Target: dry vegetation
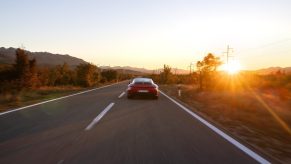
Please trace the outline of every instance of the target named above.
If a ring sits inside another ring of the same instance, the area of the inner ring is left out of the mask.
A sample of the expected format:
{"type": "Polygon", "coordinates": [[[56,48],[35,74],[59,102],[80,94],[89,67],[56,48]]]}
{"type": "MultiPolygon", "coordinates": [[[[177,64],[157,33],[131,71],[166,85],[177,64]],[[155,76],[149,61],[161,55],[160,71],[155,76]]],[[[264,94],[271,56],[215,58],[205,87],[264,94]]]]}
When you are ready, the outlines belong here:
{"type": "Polygon", "coordinates": [[[217,89],[200,91],[196,85],[179,85],[182,91],[181,97],[178,96],[178,85],[173,84],[171,85],[165,85],[161,86],[161,89],[170,95],[178,99],[191,106],[195,110],[215,122],[219,124],[237,137],[245,141],[258,149],[283,162],[290,163],[291,161],[291,135],[290,131],[291,123],[291,94],[290,90],[283,88],[238,89],[234,90],[217,89]]]}
{"type": "Polygon", "coordinates": [[[222,72],[217,71],[217,67],[221,64],[220,59],[216,57],[212,54],[208,54],[203,60],[197,62],[197,71],[187,75],[176,75],[171,72],[171,67],[164,64],[164,70],[158,75],[152,75],[151,77],[160,84],[160,89],[169,95],[183,102],[196,112],[223,128],[231,134],[271,157],[283,163],[291,163],[291,75],[281,70],[277,70],[268,74],[259,74],[254,71],[245,71],[232,75],[222,72]],[[178,88],[182,91],[181,96],[178,96],[178,88]]]}
{"type": "Polygon", "coordinates": [[[4,64],[0,64],[0,112],[6,110],[17,107],[32,104],[40,101],[54,98],[66,95],[84,89],[124,80],[131,78],[133,75],[125,73],[120,73],[115,70],[102,70],[95,65],[90,63],[80,64],[75,68],[72,68],[65,63],[54,67],[48,67],[38,66],[36,59],[29,60],[28,56],[25,51],[21,49],[17,49],[15,53],[16,57],[14,65],[4,64]]]}
{"type": "Polygon", "coordinates": [[[66,86],[60,87],[62,86],[51,87],[45,86],[35,89],[26,89],[19,92],[13,92],[15,93],[8,92],[4,94],[0,94],[0,112],[10,109],[22,106],[33,104],[38,102],[55,98],[63,96],[77,92],[83,90],[83,88],[75,86],[66,86]]]}

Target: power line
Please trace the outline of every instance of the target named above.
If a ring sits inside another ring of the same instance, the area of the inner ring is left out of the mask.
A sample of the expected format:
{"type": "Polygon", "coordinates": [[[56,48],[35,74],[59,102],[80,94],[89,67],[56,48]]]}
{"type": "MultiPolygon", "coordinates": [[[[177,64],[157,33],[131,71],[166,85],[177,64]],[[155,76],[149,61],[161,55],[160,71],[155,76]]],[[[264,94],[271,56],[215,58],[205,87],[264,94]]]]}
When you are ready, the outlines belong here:
{"type": "Polygon", "coordinates": [[[260,46],[250,48],[244,49],[236,53],[236,54],[240,53],[238,54],[245,53],[251,51],[256,51],[254,50],[262,49],[274,46],[287,42],[291,41],[291,38],[284,38],[286,39],[279,40],[269,43],[260,45],[260,46]]]}

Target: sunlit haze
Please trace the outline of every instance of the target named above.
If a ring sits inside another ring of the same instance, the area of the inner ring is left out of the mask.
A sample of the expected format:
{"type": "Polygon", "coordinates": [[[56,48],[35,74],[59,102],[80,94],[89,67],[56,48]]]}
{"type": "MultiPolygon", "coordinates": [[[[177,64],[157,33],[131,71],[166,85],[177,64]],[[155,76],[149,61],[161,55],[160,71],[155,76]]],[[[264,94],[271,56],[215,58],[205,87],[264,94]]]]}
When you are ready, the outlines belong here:
{"type": "Polygon", "coordinates": [[[291,65],[291,23],[290,19],[291,13],[291,0],[246,0],[242,1],[224,0],[219,1],[201,0],[148,0],[144,1],[132,0],[101,1],[93,0],[80,1],[75,0],[25,1],[10,0],[1,2],[0,18],[1,22],[0,39],[0,47],[19,47],[23,45],[29,51],[45,51],[55,53],[68,54],[99,65],[144,67],[150,69],[161,68],[164,63],[176,68],[187,69],[190,63],[201,60],[209,51],[225,60],[226,45],[230,45],[233,50],[231,60],[236,60],[246,69],[255,69],[276,66],[286,67],[291,65]]]}
{"type": "Polygon", "coordinates": [[[241,72],[242,67],[240,63],[236,60],[233,60],[228,63],[223,64],[221,67],[221,69],[225,71],[230,74],[235,74],[239,72],[240,70],[241,72]]]}

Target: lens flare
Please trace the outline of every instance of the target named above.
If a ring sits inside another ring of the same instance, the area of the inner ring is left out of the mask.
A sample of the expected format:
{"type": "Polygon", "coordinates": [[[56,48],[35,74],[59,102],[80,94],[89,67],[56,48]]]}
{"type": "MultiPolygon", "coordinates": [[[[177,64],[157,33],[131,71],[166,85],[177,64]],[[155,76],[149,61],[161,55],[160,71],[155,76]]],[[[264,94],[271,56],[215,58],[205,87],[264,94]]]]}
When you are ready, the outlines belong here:
{"type": "Polygon", "coordinates": [[[237,73],[241,70],[241,66],[239,62],[237,61],[231,61],[227,64],[224,64],[222,67],[223,70],[227,72],[227,73],[232,75],[237,73]]]}

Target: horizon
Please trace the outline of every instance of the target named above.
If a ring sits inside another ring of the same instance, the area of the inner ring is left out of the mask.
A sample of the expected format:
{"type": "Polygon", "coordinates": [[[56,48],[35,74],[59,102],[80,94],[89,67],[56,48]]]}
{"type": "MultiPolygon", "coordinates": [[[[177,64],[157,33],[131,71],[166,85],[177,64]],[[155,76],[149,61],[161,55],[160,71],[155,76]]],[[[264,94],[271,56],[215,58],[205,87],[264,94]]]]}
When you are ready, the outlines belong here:
{"type": "MultiPolygon", "coordinates": [[[[111,67],[109,68],[119,67],[123,68],[126,67],[130,67],[134,69],[136,68],[139,69],[144,69],[148,71],[155,71],[163,69],[163,66],[164,64],[159,67],[155,68],[148,68],[136,66],[124,65],[112,65],[108,64],[110,65],[96,65],[99,67],[111,67]]],[[[281,67],[283,66],[268,66],[270,67],[265,67],[254,69],[240,69],[240,71],[255,71],[265,69],[272,69],[281,68],[279,69],[291,68],[291,66],[281,67]]],[[[88,63],[92,63],[80,58],[79,58],[75,56],[69,55],[71,54],[66,54],[54,53],[46,51],[31,51],[27,49],[24,48],[25,51],[28,51],[32,53],[48,53],[60,55],[68,55],[72,57],[76,57],[76,58],[81,59],[88,63]]],[[[172,68],[172,72],[175,69],[177,69],[181,71],[185,71],[185,72],[189,71],[189,67],[188,69],[179,68],[177,67],[173,67],[169,66],[172,68]]],[[[18,49],[15,47],[0,47],[1,48],[10,49],[8,48],[18,49]]],[[[192,71],[195,71],[195,67],[196,67],[195,65],[193,69],[192,67],[192,71]]],[[[226,71],[227,70],[222,70],[221,68],[218,70],[222,71],[226,71]]],[[[21,48],[20,46],[19,48],[21,48]]]]}
{"type": "Polygon", "coordinates": [[[114,1],[106,2],[88,1],[84,2],[72,1],[59,1],[39,2],[31,1],[23,2],[14,0],[7,2],[2,2],[2,8],[0,16],[3,25],[0,34],[0,47],[17,47],[24,46],[28,51],[37,52],[47,52],[61,54],[66,54],[89,61],[97,65],[112,66],[127,66],[154,70],[160,68],[165,64],[175,68],[187,70],[190,63],[200,60],[208,53],[212,53],[225,61],[226,46],[230,45],[233,50],[234,60],[239,61],[243,70],[254,70],[272,67],[291,67],[291,53],[291,23],[289,19],[291,2],[282,0],[278,1],[253,1],[235,2],[224,0],[219,2],[207,1],[185,1],[181,3],[177,1],[149,1],[145,2],[139,1],[114,1]]]}

